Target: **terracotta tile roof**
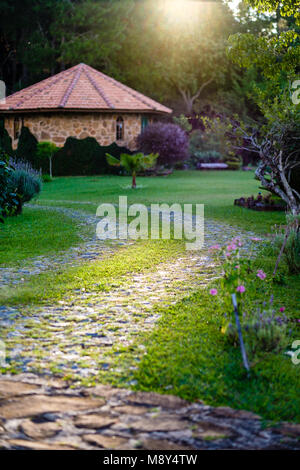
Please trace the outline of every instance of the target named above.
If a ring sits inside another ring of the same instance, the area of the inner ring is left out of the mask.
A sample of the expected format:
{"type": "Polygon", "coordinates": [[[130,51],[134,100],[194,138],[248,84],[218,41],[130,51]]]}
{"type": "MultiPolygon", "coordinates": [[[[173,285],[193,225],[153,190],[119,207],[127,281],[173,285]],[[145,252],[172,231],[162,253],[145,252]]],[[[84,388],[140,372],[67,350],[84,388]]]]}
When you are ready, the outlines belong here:
{"type": "Polygon", "coordinates": [[[8,111],[13,112],[48,110],[79,110],[86,111],[90,110],[97,111],[121,111],[161,113],[170,114],[172,110],[100,72],[85,64],[80,64],[69,69],[13,94],[7,98],[5,103],[0,104],[0,112],[8,111]]]}

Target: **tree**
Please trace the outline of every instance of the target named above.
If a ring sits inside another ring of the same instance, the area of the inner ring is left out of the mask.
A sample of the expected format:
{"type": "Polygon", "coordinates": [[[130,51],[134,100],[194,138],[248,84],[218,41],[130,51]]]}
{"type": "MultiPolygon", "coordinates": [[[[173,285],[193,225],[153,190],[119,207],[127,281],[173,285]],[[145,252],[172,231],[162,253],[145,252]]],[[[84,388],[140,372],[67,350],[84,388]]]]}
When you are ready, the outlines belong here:
{"type": "Polygon", "coordinates": [[[257,123],[251,128],[241,125],[239,129],[243,138],[243,147],[250,148],[258,153],[260,160],[256,173],[263,187],[280,196],[287,204],[293,215],[298,215],[300,211],[300,191],[295,174],[299,174],[300,158],[299,144],[300,124],[300,106],[292,100],[294,81],[297,77],[300,60],[300,36],[297,24],[300,24],[299,0],[290,0],[283,2],[272,0],[247,0],[249,4],[262,11],[277,12],[277,30],[272,33],[268,32],[257,37],[251,33],[237,34],[228,39],[230,44],[228,53],[232,60],[242,67],[250,68],[254,63],[262,75],[263,80],[259,87],[254,87],[253,96],[259,107],[264,118],[263,123],[257,123]],[[289,18],[284,31],[280,25],[281,16],[289,18]]]}
{"type": "Polygon", "coordinates": [[[37,145],[37,158],[41,163],[42,166],[45,160],[47,160],[49,164],[49,175],[52,180],[52,161],[54,156],[58,151],[59,149],[54,143],[45,141],[43,142],[39,142],[37,145]]]}
{"type": "Polygon", "coordinates": [[[226,46],[225,42],[229,34],[236,30],[236,22],[230,9],[221,2],[205,2],[182,0],[182,12],[178,7],[172,12],[172,1],[158,0],[144,0],[135,2],[130,16],[127,21],[126,37],[123,42],[119,53],[113,59],[115,74],[131,86],[156,99],[179,104],[182,111],[190,113],[198,99],[201,99],[212,83],[216,89],[221,89],[225,80],[229,65],[226,55],[226,46]],[[133,62],[137,67],[132,67],[133,62]]]}
{"type": "Polygon", "coordinates": [[[116,158],[109,154],[106,154],[108,164],[110,165],[119,167],[120,166],[124,167],[132,176],[132,188],[135,189],[136,187],[136,177],[137,173],[146,169],[151,168],[154,166],[158,157],[158,154],[153,154],[145,155],[142,153],[137,153],[132,155],[128,154],[121,154],[120,161],[116,158]]]}
{"type": "Polygon", "coordinates": [[[121,1],[107,0],[25,0],[0,0],[0,78],[6,82],[8,94],[65,69],[65,67],[75,65],[80,62],[87,62],[92,66],[100,68],[108,72],[111,66],[111,60],[114,52],[120,49],[127,28],[126,17],[130,12],[130,7],[132,0],[121,1]]]}
{"type": "Polygon", "coordinates": [[[85,62],[92,66],[108,72],[112,69],[112,57],[118,52],[125,37],[126,29],[127,25],[126,20],[127,16],[130,12],[132,4],[131,0],[122,1],[102,0],[86,0],[78,2],[73,2],[66,15],[59,15],[57,19],[51,26],[50,30],[52,35],[59,44],[59,48],[60,54],[57,61],[64,65],[73,65],[81,62],[85,62]]]}
{"type": "Polygon", "coordinates": [[[300,0],[283,0],[285,1],[279,0],[246,0],[247,3],[260,11],[267,12],[265,11],[271,12],[275,12],[279,11],[283,17],[287,17],[294,16],[298,23],[300,23],[300,0]]]}
{"type": "Polygon", "coordinates": [[[204,91],[213,83],[215,88],[219,89],[224,85],[228,68],[228,61],[226,57],[226,43],[227,35],[234,29],[234,19],[231,11],[222,2],[204,3],[187,1],[185,8],[190,12],[190,16],[183,13],[183,19],[171,22],[165,19],[158,32],[161,53],[158,63],[162,78],[181,96],[187,114],[192,114],[195,102],[201,98],[204,91]]]}
{"type": "Polygon", "coordinates": [[[300,162],[300,121],[295,121],[293,118],[284,122],[280,121],[274,122],[267,132],[260,136],[256,131],[252,134],[245,132],[243,133],[244,141],[243,148],[256,151],[259,155],[260,159],[258,166],[255,173],[264,188],[275,194],[285,201],[293,216],[298,216],[300,213],[300,182],[292,179],[294,172],[298,170],[299,176],[300,162]]]}

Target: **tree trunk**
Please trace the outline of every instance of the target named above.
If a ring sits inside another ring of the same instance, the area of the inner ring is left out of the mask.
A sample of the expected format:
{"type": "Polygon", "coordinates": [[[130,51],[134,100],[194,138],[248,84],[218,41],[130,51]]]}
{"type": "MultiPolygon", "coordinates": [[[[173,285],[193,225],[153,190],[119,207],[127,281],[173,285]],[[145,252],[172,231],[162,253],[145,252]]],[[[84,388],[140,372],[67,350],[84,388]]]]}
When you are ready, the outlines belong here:
{"type": "Polygon", "coordinates": [[[51,180],[52,178],[52,156],[50,156],[49,161],[49,173],[51,180]]]}
{"type": "Polygon", "coordinates": [[[136,187],[136,174],[134,171],[132,174],[132,189],[135,189],[136,187]]]}

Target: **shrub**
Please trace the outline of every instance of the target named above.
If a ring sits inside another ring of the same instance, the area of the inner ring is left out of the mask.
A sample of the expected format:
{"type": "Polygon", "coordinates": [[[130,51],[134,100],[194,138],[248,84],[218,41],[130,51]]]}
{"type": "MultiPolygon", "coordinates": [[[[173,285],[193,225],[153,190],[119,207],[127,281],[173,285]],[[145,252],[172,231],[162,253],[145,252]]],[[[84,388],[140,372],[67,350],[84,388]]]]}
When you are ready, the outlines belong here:
{"type": "Polygon", "coordinates": [[[137,142],[140,150],[146,154],[154,154],[158,153],[159,155],[157,162],[160,165],[171,165],[179,161],[187,160],[188,156],[188,137],[184,131],[176,124],[164,123],[154,123],[146,127],[137,138],[137,142]]]}
{"type": "Polygon", "coordinates": [[[52,181],[52,177],[48,174],[44,174],[43,173],[42,178],[43,183],[53,182],[52,181]]]}
{"type": "Polygon", "coordinates": [[[10,159],[10,165],[12,169],[9,176],[8,181],[8,186],[11,191],[17,194],[20,202],[18,206],[17,213],[21,213],[22,206],[25,202],[29,202],[33,197],[40,193],[42,185],[41,177],[39,173],[31,166],[29,162],[19,161],[13,160],[15,159],[10,159]]]}
{"type": "Polygon", "coordinates": [[[219,159],[224,159],[228,156],[227,153],[227,149],[222,145],[222,141],[217,133],[216,133],[211,129],[207,128],[206,131],[198,130],[193,131],[190,136],[189,141],[189,153],[192,157],[206,152],[210,153],[212,152],[217,154],[220,156],[219,159]]]}
{"type": "Polygon", "coordinates": [[[114,143],[109,146],[100,146],[98,142],[93,138],[89,137],[85,139],[77,139],[73,137],[69,137],[66,141],[64,147],[58,150],[53,161],[53,174],[56,176],[68,176],[93,175],[109,173],[119,173],[120,170],[112,168],[107,164],[106,157],[106,152],[119,159],[122,153],[132,153],[124,147],[120,147],[114,143]]]}
{"type": "Polygon", "coordinates": [[[11,156],[13,153],[12,145],[12,141],[4,125],[4,120],[2,119],[0,119],[0,147],[7,155],[11,156]]]}
{"type": "MultiPolygon", "coordinates": [[[[289,274],[300,274],[300,225],[291,226],[284,250],[284,254],[285,260],[289,270],[289,274]]],[[[284,241],[285,236],[282,234],[278,234],[275,238],[275,245],[278,254],[284,241]]]]}
{"type": "Polygon", "coordinates": [[[294,229],[290,232],[284,252],[285,257],[289,270],[290,274],[300,274],[300,232],[298,226],[298,230],[294,229]]]}
{"type": "Polygon", "coordinates": [[[203,152],[198,151],[190,158],[188,162],[189,162],[190,166],[194,168],[198,168],[200,163],[213,163],[218,162],[222,160],[222,156],[219,152],[211,150],[209,151],[201,151],[203,152]]]}
{"type": "Polygon", "coordinates": [[[231,156],[227,158],[229,159],[225,159],[225,163],[228,165],[228,169],[232,170],[236,170],[235,171],[240,169],[242,165],[242,161],[241,157],[237,156],[231,156]]]}
{"type": "Polygon", "coordinates": [[[4,222],[4,218],[15,213],[19,207],[20,201],[16,193],[13,192],[10,187],[9,182],[10,177],[13,171],[9,166],[7,162],[8,157],[3,150],[0,150],[0,222],[4,222]]]}
{"type": "Polygon", "coordinates": [[[195,130],[190,134],[189,141],[189,153],[191,157],[195,156],[198,153],[203,152],[207,150],[213,150],[210,148],[208,149],[206,144],[205,143],[204,134],[203,132],[199,130],[195,130]]]}
{"type": "Polygon", "coordinates": [[[182,114],[178,117],[173,117],[173,122],[181,127],[184,131],[188,133],[189,132],[192,130],[192,125],[190,122],[189,118],[187,117],[183,114],[182,114]]]}
{"type": "MultiPolygon", "coordinates": [[[[271,307],[267,308],[258,308],[255,310],[243,315],[241,319],[241,325],[243,336],[247,351],[253,355],[260,352],[271,352],[275,353],[283,350],[287,347],[289,342],[288,337],[288,321],[285,315],[276,314],[276,311],[271,307]]],[[[236,324],[232,322],[228,324],[224,332],[226,339],[232,344],[238,344],[238,334],[236,324]]]]}
{"type": "Polygon", "coordinates": [[[20,160],[30,162],[33,167],[37,169],[40,169],[39,163],[37,160],[36,154],[38,141],[37,140],[27,127],[22,127],[18,143],[16,154],[17,159],[20,160]]]}

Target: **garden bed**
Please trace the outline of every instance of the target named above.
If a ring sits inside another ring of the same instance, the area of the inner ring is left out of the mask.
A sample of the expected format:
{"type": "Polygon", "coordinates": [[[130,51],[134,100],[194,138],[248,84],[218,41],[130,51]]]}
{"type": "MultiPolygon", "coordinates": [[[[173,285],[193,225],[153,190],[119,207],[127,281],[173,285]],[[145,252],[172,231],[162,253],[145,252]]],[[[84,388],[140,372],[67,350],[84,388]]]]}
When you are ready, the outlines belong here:
{"type": "Polygon", "coordinates": [[[278,198],[273,198],[272,194],[264,197],[260,194],[255,198],[252,196],[247,198],[243,197],[234,200],[234,205],[238,206],[257,211],[286,211],[286,204],[278,198]]]}

